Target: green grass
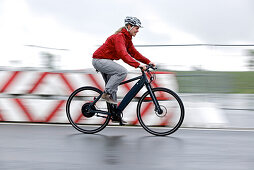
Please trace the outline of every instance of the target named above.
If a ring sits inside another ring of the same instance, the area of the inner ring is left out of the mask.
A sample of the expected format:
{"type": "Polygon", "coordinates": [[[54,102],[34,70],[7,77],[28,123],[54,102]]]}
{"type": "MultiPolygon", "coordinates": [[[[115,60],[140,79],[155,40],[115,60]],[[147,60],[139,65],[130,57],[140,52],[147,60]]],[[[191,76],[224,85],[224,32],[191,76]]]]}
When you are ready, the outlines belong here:
{"type": "Polygon", "coordinates": [[[254,72],[233,72],[229,73],[232,78],[233,87],[232,92],[235,93],[254,93],[254,72]]]}
{"type": "Polygon", "coordinates": [[[179,86],[179,91],[183,93],[254,93],[254,73],[253,71],[245,72],[224,72],[204,71],[175,71],[176,75],[177,75],[177,79],[179,86]]]}

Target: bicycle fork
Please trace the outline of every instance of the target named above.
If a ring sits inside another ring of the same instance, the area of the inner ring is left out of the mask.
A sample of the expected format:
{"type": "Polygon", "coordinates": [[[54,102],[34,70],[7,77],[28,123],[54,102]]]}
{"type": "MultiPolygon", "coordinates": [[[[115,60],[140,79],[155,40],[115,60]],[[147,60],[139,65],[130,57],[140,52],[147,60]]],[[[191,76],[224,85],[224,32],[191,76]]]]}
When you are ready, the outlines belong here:
{"type": "Polygon", "coordinates": [[[159,115],[163,113],[163,110],[161,108],[155,95],[150,84],[148,83],[146,83],[146,87],[150,95],[155,106],[155,110],[159,115]]]}

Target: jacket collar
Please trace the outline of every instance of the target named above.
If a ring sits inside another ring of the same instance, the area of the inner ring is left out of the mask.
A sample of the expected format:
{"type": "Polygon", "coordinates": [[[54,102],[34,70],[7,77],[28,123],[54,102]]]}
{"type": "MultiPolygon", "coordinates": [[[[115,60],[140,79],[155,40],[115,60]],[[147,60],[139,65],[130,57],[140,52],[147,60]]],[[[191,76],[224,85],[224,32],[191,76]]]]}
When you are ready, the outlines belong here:
{"type": "Polygon", "coordinates": [[[124,34],[126,38],[132,40],[132,37],[128,31],[124,28],[121,30],[121,34],[122,32],[124,34]]]}

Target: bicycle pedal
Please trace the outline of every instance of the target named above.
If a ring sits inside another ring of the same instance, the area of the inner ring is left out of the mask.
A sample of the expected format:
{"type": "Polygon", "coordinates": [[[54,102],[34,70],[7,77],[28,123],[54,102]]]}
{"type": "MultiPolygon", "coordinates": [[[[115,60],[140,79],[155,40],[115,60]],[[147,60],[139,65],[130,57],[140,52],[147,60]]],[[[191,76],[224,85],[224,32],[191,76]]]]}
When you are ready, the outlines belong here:
{"type": "Polygon", "coordinates": [[[112,123],[119,123],[120,126],[123,126],[127,124],[129,122],[127,122],[120,117],[115,117],[111,118],[112,123]]]}

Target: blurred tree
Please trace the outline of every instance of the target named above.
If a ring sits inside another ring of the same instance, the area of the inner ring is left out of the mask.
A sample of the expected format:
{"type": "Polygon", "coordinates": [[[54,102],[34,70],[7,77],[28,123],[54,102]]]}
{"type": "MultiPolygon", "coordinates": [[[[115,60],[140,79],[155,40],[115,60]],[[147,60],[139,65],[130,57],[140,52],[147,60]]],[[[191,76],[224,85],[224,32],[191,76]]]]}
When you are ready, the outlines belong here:
{"type": "Polygon", "coordinates": [[[51,69],[55,69],[55,63],[54,65],[55,55],[48,52],[41,52],[41,56],[42,56],[44,62],[43,63],[44,67],[51,69]]]}
{"type": "Polygon", "coordinates": [[[253,71],[254,71],[254,50],[248,50],[248,54],[249,58],[247,65],[250,70],[253,71]]]}

